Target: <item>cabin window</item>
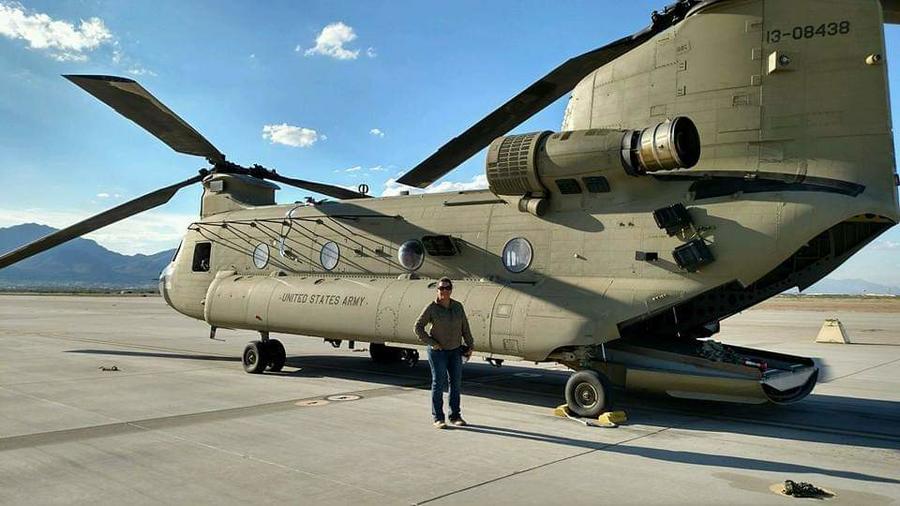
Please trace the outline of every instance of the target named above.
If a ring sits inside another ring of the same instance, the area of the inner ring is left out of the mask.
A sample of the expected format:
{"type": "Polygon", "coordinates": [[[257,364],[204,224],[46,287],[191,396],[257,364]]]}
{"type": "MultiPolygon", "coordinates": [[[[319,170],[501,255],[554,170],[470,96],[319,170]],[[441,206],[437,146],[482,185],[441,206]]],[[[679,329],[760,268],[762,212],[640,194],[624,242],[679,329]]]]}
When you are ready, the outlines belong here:
{"type": "Polygon", "coordinates": [[[429,256],[452,256],[457,254],[457,248],[452,238],[446,235],[435,235],[431,236],[422,236],[422,243],[429,256]]]}
{"type": "Polygon", "coordinates": [[[333,270],[338,264],[340,257],[340,248],[335,242],[329,241],[322,246],[320,253],[320,262],[323,268],[329,271],[333,270]]]}
{"type": "Polygon", "coordinates": [[[610,191],[610,187],[608,181],[605,177],[599,176],[591,176],[582,178],[583,181],[588,192],[593,193],[606,193],[610,191]]]}
{"type": "Polygon", "coordinates": [[[207,272],[210,270],[211,244],[210,242],[200,242],[195,244],[192,262],[192,272],[207,272]]]}
{"type": "Polygon", "coordinates": [[[525,271],[530,266],[533,256],[533,248],[527,239],[519,237],[509,240],[503,248],[502,259],[504,266],[509,272],[518,273],[525,271]]]}
{"type": "Polygon", "coordinates": [[[269,261],[269,249],[267,244],[261,243],[255,247],[252,255],[253,263],[258,269],[262,269],[266,267],[269,261]]]}
{"type": "Polygon", "coordinates": [[[398,259],[403,268],[409,271],[414,271],[420,268],[424,262],[425,251],[424,247],[420,241],[413,239],[403,243],[398,250],[398,259]]]}
{"type": "Polygon", "coordinates": [[[569,178],[561,179],[554,180],[561,194],[578,194],[582,192],[582,190],[579,184],[576,179],[569,178]]]}

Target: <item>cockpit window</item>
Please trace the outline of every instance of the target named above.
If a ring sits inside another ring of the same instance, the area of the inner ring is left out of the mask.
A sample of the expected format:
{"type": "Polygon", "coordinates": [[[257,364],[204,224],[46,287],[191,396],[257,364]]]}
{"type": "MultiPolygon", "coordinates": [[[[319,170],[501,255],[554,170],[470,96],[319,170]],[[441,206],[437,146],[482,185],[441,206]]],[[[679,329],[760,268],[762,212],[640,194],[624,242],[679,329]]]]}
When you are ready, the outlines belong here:
{"type": "Polygon", "coordinates": [[[192,271],[197,272],[208,272],[210,268],[211,246],[211,242],[200,242],[195,244],[192,263],[192,271]]]}

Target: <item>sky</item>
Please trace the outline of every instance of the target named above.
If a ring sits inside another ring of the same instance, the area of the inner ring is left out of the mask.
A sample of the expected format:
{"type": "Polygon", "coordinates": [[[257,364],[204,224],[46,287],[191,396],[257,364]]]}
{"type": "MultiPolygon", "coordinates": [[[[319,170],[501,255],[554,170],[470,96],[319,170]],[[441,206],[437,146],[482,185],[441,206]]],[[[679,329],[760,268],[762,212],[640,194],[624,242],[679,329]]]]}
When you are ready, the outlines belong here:
{"type": "MultiPolygon", "coordinates": [[[[112,74],[133,78],[198,130],[232,161],[245,165],[258,163],[288,176],[353,187],[366,182],[375,196],[401,190],[392,180],[566,59],[640,29],[666,0],[552,2],[519,0],[433,2],[409,1],[273,1],[263,4],[227,1],[122,1],[88,0],[60,2],[0,0],[0,220],[0,228],[29,221],[62,227],[140,195],[189,177],[206,164],[200,158],[179,154],[63,78],[61,74],[112,74]]],[[[197,218],[201,191],[198,186],[180,191],[166,206],[131,218],[86,236],[113,250],[128,254],[155,252],[176,247],[186,226],[197,218]]],[[[900,285],[900,227],[893,228],[830,276],[900,285]]],[[[457,168],[429,190],[485,188],[482,153],[457,168]]],[[[560,130],[565,97],[514,131],[560,130]]],[[[900,46],[900,26],[887,26],[887,62],[900,46]]],[[[302,200],[309,193],[288,187],[277,193],[279,202],[302,200]]],[[[900,97],[897,65],[889,66],[893,97],[900,97]]],[[[900,107],[895,100],[892,115],[900,118],[900,107]]]]}

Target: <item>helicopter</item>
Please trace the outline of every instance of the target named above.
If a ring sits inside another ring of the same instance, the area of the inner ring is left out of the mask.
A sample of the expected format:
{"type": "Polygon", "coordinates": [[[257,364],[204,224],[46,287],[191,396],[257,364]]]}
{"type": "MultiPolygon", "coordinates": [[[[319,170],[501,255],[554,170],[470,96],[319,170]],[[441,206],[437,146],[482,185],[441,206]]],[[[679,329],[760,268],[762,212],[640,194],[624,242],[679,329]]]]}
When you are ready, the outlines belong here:
{"type": "Polygon", "coordinates": [[[65,77],[178,152],[205,158],[210,165],[190,178],[149,193],[0,256],[0,269],[97,229],[168,202],[179,189],[198,183],[203,186],[199,219],[189,226],[175,256],[159,277],[159,292],[175,311],[210,324],[212,338],[218,328],[256,330],[261,337],[245,347],[241,362],[248,373],[282,370],[287,355],[283,344],[269,333],[319,337],[333,344],[367,342],[373,361],[414,363],[418,356],[414,322],[442,276],[453,279],[454,297],[465,305],[477,353],[498,366],[504,359],[560,363],[574,370],[563,392],[570,412],[593,417],[610,408],[612,386],[682,398],[744,403],[792,403],[807,397],[817,382],[819,369],[813,359],[714,342],[722,320],[786,290],[808,288],[900,220],[885,56],[884,23],[900,23],[900,2],[891,0],[681,0],[653,13],[647,28],[568,60],[454,138],[397,180],[411,187],[424,189],[485,148],[486,190],[373,197],[365,191],[288,177],[261,165],[239,166],[134,80],[115,76],[69,75],[65,77]],[[566,94],[570,95],[560,130],[510,135],[513,129],[566,94]],[[276,182],[304,189],[335,199],[280,205],[275,202],[276,182]]]}

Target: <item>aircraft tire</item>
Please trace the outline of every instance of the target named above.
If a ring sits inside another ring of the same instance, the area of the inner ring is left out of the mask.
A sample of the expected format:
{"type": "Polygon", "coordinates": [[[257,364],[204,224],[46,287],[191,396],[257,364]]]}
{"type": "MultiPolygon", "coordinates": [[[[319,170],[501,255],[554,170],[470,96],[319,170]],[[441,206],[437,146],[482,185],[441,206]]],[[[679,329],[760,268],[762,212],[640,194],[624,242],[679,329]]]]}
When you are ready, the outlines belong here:
{"type": "Polygon", "coordinates": [[[269,356],[268,366],[268,370],[275,372],[278,372],[282,370],[286,361],[286,352],[282,343],[276,339],[269,339],[266,343],[268,358],[269,356]]]}
{"type": "Polygon", "coordinates": [[[370,357],[374,363],[393,363],[401,360],[401,349],[399,348],[388,346],[382,343],[370,343],[369,348],[370,357]]]}
{"type": "Polygon", "coordinates": [[[242,355],[242,364],[245,371],[249,373],[259,374],[263,372],[269,363],[269,355],[267,347],[261,341],[257,340],[247,344],[242,355]]]}
{"type": "Polygon", "coordinates": [[[597,371],[586,369],[574,373],[569,377],[565,389],[565,395],[568,410],[577,416],[595,418],[607,410],[611,405],[611,400],[609,382],[603,374],[597,371]]]}

